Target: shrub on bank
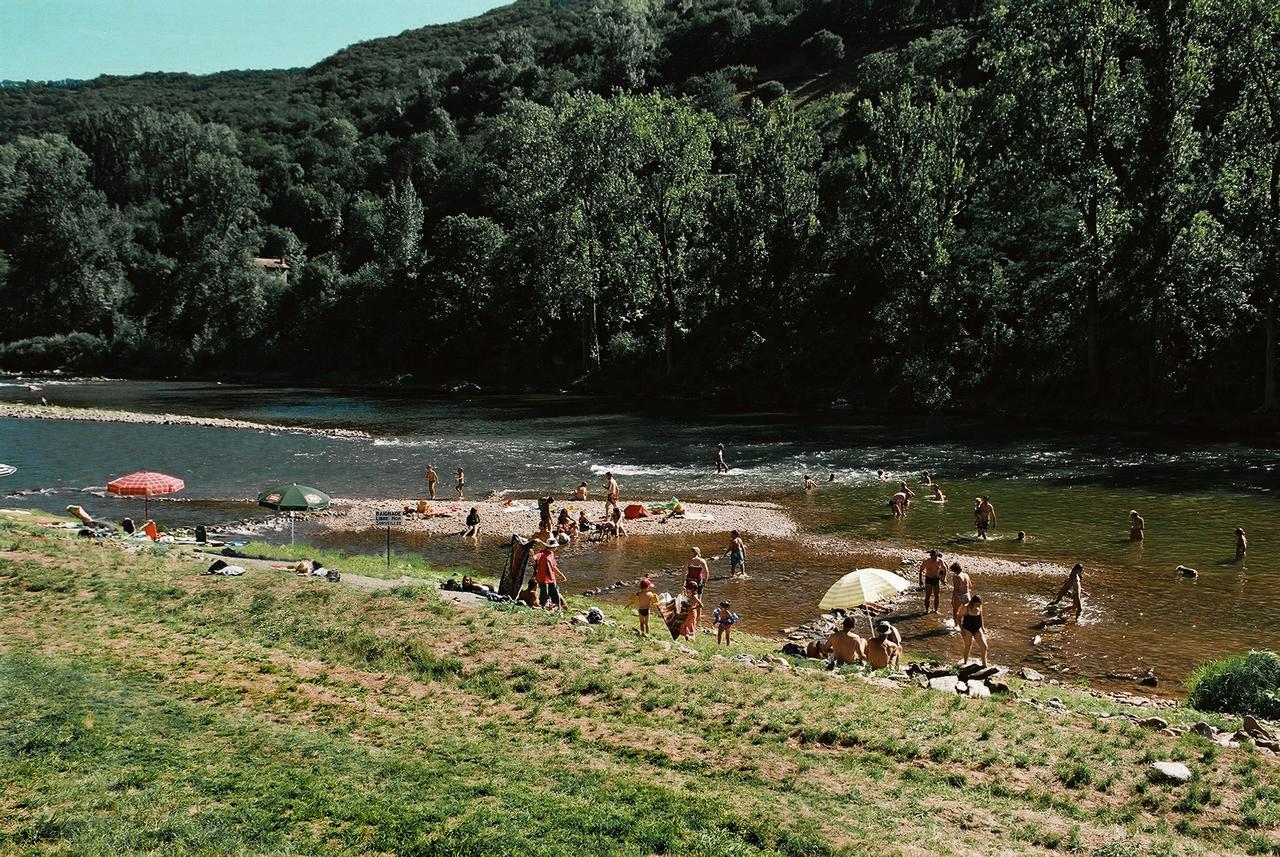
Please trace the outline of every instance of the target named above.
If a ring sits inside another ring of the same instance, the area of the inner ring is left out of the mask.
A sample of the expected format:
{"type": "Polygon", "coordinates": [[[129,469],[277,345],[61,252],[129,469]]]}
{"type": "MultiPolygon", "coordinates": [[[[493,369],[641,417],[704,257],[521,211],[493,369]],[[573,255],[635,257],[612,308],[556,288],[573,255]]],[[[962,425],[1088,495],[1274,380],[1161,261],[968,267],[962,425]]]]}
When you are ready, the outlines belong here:
{"type": "Polygon", "coordinates": [[[1251,651],[1246,655],[1237,655],[1203,665],[1189,678],[1190,704],[1199,710],[1239,714],[1251,714],[1270,719],[1280,718],[1280,656],[1273,651],[1251,651]]]}

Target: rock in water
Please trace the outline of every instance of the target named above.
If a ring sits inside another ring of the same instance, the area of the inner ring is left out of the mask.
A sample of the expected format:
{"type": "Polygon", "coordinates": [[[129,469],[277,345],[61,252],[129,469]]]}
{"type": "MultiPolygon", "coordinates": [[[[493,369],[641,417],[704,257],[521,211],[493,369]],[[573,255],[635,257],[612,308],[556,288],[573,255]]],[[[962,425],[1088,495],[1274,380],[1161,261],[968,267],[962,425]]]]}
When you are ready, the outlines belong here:
{"type": "Polygon", "coordinates": [[[1178,762],[1153,762],[1150,766],[1150,770],[1156,778],[1179,783],[1187,783],[1191,777],[1191,772],[1186,765],[1178,762]]]}

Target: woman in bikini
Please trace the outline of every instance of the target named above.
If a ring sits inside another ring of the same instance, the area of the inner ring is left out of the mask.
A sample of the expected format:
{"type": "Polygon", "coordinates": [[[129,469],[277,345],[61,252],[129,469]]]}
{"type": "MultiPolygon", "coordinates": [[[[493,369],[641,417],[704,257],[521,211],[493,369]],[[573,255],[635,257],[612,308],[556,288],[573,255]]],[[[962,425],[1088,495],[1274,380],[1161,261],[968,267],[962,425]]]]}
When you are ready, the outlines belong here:
{"type": "MultiPolygon", "coordinates": [[[[709,573],[709,568],[707,562],[701,555],[700,548],[691,546],[691,555],[686,565],[685,589],[690,590],[699,596],[703,593],[709,573]]],[[[700,600],[697,605],[697,610],[700,614],[701,605],[700,600]]],[[[699,617],[695,617],[695,623],[699,617]]]]}
{"type": "Polygon", "coordinates": [[[961,620],[960,614],[963,607],[968,604],[972,596],[972,584],[969,574],[965,572],[959,562],[953,562],[950,567],[952,577],[953,591],[951,606],[953,611],[953,625],[959,628],[961,620]]]}
{"type": "Polygon", "coordinates": [[[974,594],[969,600],[962,615],[960,624],[963,642],[963,652],[962,665],[969,661],[971,649],[976,640],[978,649],[983,668],[987,666],[988,646],[983,625],[983,610],[981,596],[974,594]]]}

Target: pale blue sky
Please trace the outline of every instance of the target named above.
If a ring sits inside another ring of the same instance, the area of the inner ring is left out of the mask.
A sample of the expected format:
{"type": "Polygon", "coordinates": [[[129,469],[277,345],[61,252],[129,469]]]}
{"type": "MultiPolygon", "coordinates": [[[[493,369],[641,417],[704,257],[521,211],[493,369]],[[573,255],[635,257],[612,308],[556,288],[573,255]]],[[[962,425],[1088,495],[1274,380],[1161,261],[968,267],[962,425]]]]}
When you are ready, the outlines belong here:
{"type": "Polygon", "coordinates": [[[149,71],[181,71],[201,73],[232,69],[260,69],[308,66],[352,43],[395,34],[421,26],[472,17],[511,0],[175,0],[0,0],[0,79],[23,80],[89,79],[101,74],[132,74],[149,71]]]}

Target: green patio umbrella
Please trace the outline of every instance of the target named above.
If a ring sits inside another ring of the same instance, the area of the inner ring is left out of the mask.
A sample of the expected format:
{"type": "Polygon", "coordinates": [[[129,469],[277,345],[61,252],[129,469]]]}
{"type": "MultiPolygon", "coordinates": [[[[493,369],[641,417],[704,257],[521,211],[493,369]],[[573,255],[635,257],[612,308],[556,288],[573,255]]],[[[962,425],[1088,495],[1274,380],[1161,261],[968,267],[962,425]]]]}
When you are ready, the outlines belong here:
{"type": "Polygon", "coordinates": [[[331,497],[323,492],[311,487],[290,483],[265,490],[258,495],[258,505],[279,512],[289,512],[291,525],[291,545],[294,541],[293,512],[324,509],[329,506],[331,497]]]}

